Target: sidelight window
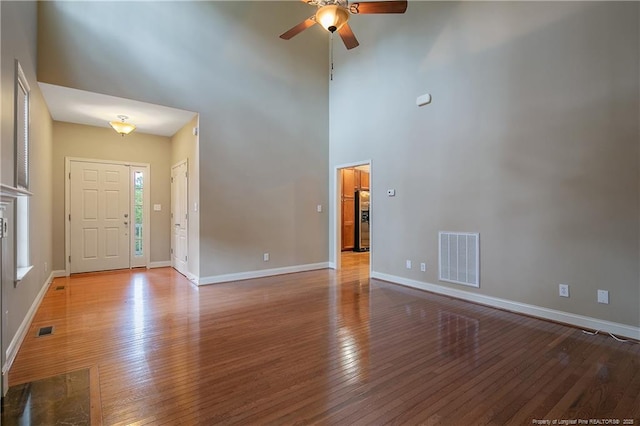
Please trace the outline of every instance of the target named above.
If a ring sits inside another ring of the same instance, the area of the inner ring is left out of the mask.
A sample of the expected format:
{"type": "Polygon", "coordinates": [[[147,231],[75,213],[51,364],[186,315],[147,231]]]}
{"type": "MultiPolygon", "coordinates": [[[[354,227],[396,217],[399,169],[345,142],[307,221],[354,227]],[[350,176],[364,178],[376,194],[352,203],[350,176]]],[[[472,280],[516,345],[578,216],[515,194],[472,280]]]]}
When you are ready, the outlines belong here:
{"type": "Polygon", "coordinates": [[[144,217],[144,173],[141,171],[134,171],[133,175],[134,179],[134,203],[133,207],[134,213],[134,252],[134,256],[138,257],[144,255],[143,248],[144,247],[143,240],[143,234],[147,231],[143,229],[144,217]]]}

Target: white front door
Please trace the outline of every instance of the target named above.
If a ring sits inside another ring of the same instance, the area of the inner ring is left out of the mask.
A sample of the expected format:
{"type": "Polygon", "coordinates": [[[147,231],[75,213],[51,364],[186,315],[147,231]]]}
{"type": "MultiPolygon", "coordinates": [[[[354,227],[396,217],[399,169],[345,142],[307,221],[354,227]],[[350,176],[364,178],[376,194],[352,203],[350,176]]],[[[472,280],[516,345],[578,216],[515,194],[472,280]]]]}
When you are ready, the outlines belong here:
{"type": "Polygon", "coordinates": [[[187,194],[188,185],[187,162],[185,161],[172,167],[171,174],[171,192],[172,208],[171,212],[172,222],[172,266],[181,273],[186,275],[188,271],[187,265],[188,233],[188,201],[187,194]]]}
{"type": "Polygon", "coordinates": [[[72,161],[70,165],[70,258],[70,272],[75,273],[130,268],[130,240],[129,235],[130,221],[129,167],[125,165],[72,161]]]}

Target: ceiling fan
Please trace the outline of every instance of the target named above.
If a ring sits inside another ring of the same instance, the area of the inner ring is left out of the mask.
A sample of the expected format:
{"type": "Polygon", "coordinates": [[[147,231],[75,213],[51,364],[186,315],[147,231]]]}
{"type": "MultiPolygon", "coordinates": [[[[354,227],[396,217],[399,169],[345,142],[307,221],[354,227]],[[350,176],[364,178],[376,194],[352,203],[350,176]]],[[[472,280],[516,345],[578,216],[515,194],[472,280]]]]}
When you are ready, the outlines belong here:
{"type": "Polygon", "coordinates": [[[393,13],[400,14],[405,12],[407,8],[407,0],[375,1],[350,2],[347,0],[300,0],[310,5],[318,7],[318,9],[314,15],[282,34],[280,38],[288,40],[315,24],[319,24],[324,28],[331,33],[337,31],[348,50],[357,47],[359,43],[356,38],[348,23],[350,14],[382,14],[393,13]]]}

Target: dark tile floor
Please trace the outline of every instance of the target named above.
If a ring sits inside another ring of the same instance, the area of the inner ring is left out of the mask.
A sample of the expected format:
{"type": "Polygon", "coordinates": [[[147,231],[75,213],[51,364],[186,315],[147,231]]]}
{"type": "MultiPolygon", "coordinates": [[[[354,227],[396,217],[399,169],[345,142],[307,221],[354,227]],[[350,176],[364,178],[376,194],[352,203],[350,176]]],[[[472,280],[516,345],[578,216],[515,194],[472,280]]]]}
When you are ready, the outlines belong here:
{"type": "Polygon", "coordinates": [[[2,425],[90,425],[90,377],[89,370],[85,369],[49,378],[11,387],[2,401],[2,425]]]}

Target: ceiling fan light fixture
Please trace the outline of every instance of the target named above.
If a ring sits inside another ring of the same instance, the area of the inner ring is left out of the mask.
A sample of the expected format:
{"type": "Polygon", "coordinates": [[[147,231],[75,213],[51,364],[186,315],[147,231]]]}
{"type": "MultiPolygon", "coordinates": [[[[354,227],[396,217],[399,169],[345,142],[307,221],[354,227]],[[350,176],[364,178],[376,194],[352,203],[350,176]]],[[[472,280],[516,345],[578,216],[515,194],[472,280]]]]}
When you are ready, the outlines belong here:
{"type": "Polygon", "coordinates": [[[327,5],[318,9],[315,16],[316,21],[324,28],[328,31],[332,33],[334,32],[344,25],[349,20],[349,12],[343,7],[336,5],[327,5]]]}
{"type": "Polygon", "coordinates": [[[127,123],[124,121],[130,117],[123,115],[118,115],[118,118],[122,121],[113,121],[109,122],[110,126],[118,133],[123,137],[127,135],[136,129],[135,125],[131,123],[127,123]]]}

